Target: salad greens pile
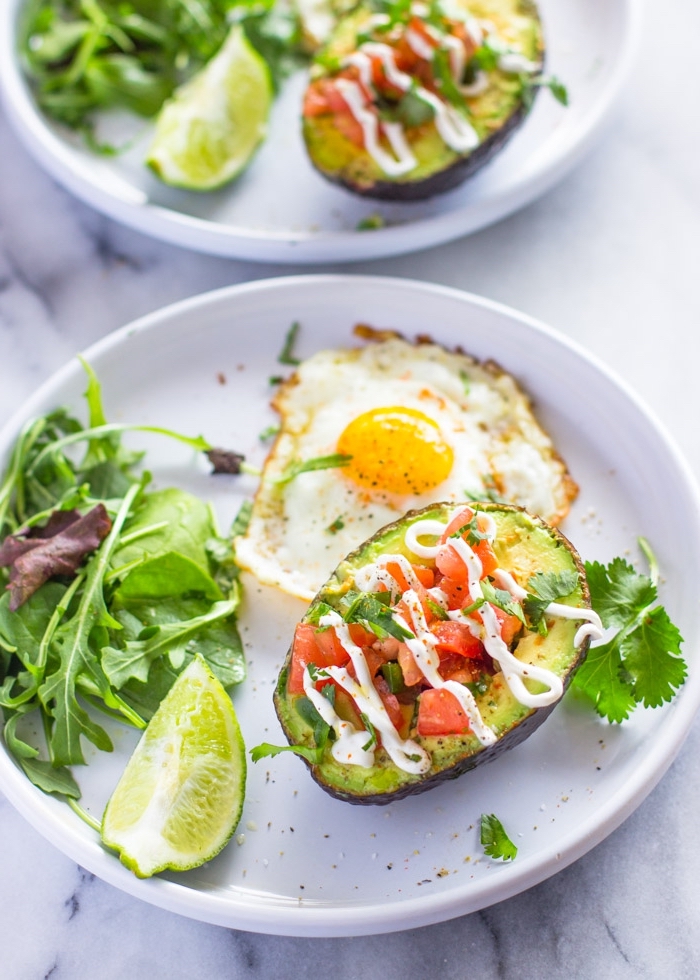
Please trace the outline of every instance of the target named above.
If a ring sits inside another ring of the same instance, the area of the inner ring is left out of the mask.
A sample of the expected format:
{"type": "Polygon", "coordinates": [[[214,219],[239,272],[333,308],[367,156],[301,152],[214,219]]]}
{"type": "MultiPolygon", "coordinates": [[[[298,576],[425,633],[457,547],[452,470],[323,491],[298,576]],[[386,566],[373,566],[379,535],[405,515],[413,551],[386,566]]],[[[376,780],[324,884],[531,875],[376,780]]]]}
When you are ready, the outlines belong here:
{"type": "Polygon", "coordinates": [[[241,23],[250,42],[267,62],[276,86],[303,58],[302,33],[298,17],[292,10],[277,9],[274,0],[28,0],[22,14],[19,37],[21,57],[41,108],[54,119],[90,134],[92,113],[99,109],[122,107],[144,117],[154,116],[176,87],[200,69],[221,47],[233,22],[241,23]]]}
{"type": "Polygon", "coordinates": [[[83,738],[105,752],[113,749],[107,730],[95,721],[94,708],[143,730],[176,678],[198,652],[226,688],[245,677],[245,660],[235,620],[241,590],[232,547],[233,536],[241,531],[236,521],[227,539],[219,534],[209,505],[177,488],[149,490],[150,475],[136,472],[142,455],[123,447],[120,434],[128,429],[161,433],[206,453],[212,449],[202,437],[192,438],[157,427],[108,424],[104,418],[99,382],[86,364],[88,379],[86,395],[89,417],[87,428],[61,408],[26,424],[18,438],[0,492],[0,575],[7,587],[0,598],[0,697],[6,746],[32,782],[46,792],[77,799],[81,792],[68,766],[84,763],[83,738]],[[39,719],[47,750],[41,753],[27,738],[23,729],[39,719]]]}

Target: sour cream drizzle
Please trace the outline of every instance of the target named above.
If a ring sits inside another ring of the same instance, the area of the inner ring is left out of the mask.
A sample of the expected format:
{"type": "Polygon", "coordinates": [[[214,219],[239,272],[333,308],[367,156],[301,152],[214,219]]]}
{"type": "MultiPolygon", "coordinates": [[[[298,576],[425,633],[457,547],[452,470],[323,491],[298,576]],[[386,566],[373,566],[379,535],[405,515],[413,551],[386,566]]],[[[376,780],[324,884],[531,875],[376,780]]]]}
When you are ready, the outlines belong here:
{"type": "MultiPolygon", "coordinates": [[[[422,774],[430,768],[432,758],[416,741],[401,739],[393,724],[375,687],[362,649],[353,642],[347,625],[337,613],[331,611],[318,621],[321,626],[334,628],[338,640],[349,655],[355,670],[356,678],[352,677],[344,667],[326,667],[323,672],[328,675],[352,697],[360,711],[381,736],[382,745],[394,763],[404,771],[414,774],[422,774]]],[[[337,761],[353,764],[367,765],[357,760],[356,747],[358,734],[365,745],[370,737],[368,732],[358,732],[353,725],[350,733],[345,727],[339,732],[335,725],[322,715],[328,724],[332,725],[338,737],[331,750],[337,761]]],[[[370,750],[362,750],[366,757],[370,750]]],[[[320,698],[329,703],[320,693],[320,698]]]]}

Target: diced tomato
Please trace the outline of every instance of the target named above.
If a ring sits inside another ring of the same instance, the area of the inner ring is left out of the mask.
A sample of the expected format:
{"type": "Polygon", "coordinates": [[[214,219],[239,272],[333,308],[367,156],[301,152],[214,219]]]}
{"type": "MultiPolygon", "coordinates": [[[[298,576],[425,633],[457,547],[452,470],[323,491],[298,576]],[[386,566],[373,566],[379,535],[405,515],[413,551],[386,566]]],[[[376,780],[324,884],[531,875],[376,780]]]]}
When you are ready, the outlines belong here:
{"type": "MultiPolygon", "coordinates": [[[[309,623],[299,623],[296,629],[293,643],[292,658],[288,684],[290,693],[298,694],[304,692],[303,681],[305,667],[311,663],[320,668],[331,666],[342,666],[348,662],[349,655],[340,642],[333,629],[321,630],[309,623]]],[[[366,632],[361,628],[363,636],[366,632]]]]}
{"type": "MultiPolygon", "coordinates": [[[[385,660],[381,653],[370,648],[364,648],[363,652],[371,678],[375,676],[385,660]]],[[[357,677],[353,663],[349,662],[347,666],[348,673],[353,677],[357,677]]]]}
{"type": "Polygon", "coordinates": [[[353,114],[336,85],[329,79],[320,79],[309,85],[304,96],[303,116],[309,118],[321,115],[335,115],[334,127],[351,142],[359,146],[364,146],[364,137],[362,127],[353,114]]]}
{"type": "Polygon", "coordinates": [[[447,597],[449,610],[462,609],[471,604],[469,591],[466,582],[458,582],[449,577],[444,577],[439,584],[440,589],[447,597]]]}
{"type": "MultiPolygon", "coordinates": [[[[424,588],[431,588],[434,584],[434,573],[432,569],[422,565],[412,564],[412,569],[418,580],[424,588]]],[[[386,568],[389,573],[395,580],[402,593],[408,590],[410,587],[402,570],[401,565],[397,562],[388,562],[386,568]]]]}
{"type": "Polygon", "coordinates": [[[384,677],[380,675],[375,678],[375,687],[384,705],[390,720],[395,728],[400,729],[403,724],[404,718],[399,701],[391,691],[384,677]]]}
{"type": "Polygon", "coordinates": [[[494,611],[501,624],[501,636],[508,647],[522,628],[522,624],[519,618],[506,612],[498,607],[493,606],[494,611]]]}
{"type": "Polygon", "coordinates": [[[439,673],[444,680],[454,680],[461,684],[468,684],[473,682],[479,677],[480,671],[474,668],[477,661],[467,659],[456,654],[449,654],[440,660],[439,673]]]}
{"type": "Polygon", "coordinates": [[[407,687],[413,686],[419,683],[423,680],[423,675],[407,645],[402,643],[399,648],[397,659],[402,671],[404,682],[407,687]]]}
{"type": "Polygon", "coordinates": [[[418,715],[417,728],[418,734],[423,736],[431,735],[464,734],[470,730],[468,717],[456,697],[449,691],[443,688],[423,690],[418,701],[418,715]]]}
{"type": "Polygon", "coordinates": [[[291,666],[288,681],[288,689],[291,694],[304,694],[303,678],[305,669],[308,663],[315,663],[319,654],[318,647],[315,640],[315,628],[310,624],[303,624],[299,623],[296,628],[293,644],[291,666]]]}
{"type": "Polygon", "coordinates": [[[341,643],[333,628],[314,630],[314,637],[318,652],[316,658],[313,662],[319,667],[334,666],[342,666],[348,661],[349,655],[341,643]]]}
{"type": "Polygon", "coordinates": [[[455,515],[447,526],[441,537],[441,543],[445,543],[452,535],[457,532],[470,523],[474,515],[474,513],[471,508],[465,507],[455,515]]]}
{"type": "Polygon", "coordinates": [[[440,621],[431,627],[431,631],[437,638],[437,651],[442,660],[443,654],[452,653],[469,658],[480,658],[484,649],[480,640],[472,634],[467,624],[462,622],[440,621]]]}
{"type": "Polygon", "coordinates": [[[371,646],[377,639],[376,635],[358,623],[353,623],[349,625],[350,638],[357,646],[364,647],[371,646]]]}

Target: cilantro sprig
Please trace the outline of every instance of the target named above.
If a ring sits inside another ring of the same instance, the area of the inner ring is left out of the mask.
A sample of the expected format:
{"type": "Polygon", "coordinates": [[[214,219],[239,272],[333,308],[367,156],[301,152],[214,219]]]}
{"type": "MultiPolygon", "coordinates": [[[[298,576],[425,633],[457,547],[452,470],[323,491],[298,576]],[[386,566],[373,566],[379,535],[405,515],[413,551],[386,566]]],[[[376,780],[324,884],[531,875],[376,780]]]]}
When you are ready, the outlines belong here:
{"type": "Polygon", "coordinates": [[[654,708],[670,700],[685,680],[687,668],[680,652],[682,636],[662,606],[657,604],[656,563],[648,543],[641,538],[639,544],[650,563],[650,576],[639,574],[625,559],[617,557],[606,566],[597,562],[586,562],[586,572],[593,606],[599,614],[604,626],[617,630],[612,638],[590,649],[586,660],[574,677],[573,687],[589,697],[599,714],[612,722],[622,722],[638,703],[654,708]]]}

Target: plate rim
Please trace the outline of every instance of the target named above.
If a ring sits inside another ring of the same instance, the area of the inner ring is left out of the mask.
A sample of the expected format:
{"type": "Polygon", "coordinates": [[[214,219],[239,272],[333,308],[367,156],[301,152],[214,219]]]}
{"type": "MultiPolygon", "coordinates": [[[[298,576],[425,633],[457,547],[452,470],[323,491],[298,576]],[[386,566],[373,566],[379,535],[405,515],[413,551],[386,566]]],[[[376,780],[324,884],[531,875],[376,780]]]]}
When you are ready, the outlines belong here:
{"type": "MultiPolygon", "coordinates": [[[[577,826],[560,840],[558,853],[534,854],[508,866],[504,875],[496,867],[489,877],[446,892],[386,903],[384,913],[375,900],[356,904],[295,904],[282,899],[272,908],[249,900],[244,914],[224,896],[225,888],[209,894],[168,878],[137,879],[96,841],[87,839],[76,819],[57,820],[47,797],[29,783],[2,745],[0,752],[0,790],[33,827],[62,852],[110,884],[162,908],[208,923],[276,935],[313,936],[354,936],[399,931],[447,920],[495,904],[543,881],[582,856],[616,829],[655,787],[673,761],[692,724],[700,704],[700,671],[691,674],[664,717],[664,739],[654,740],[647,755],[653,764],[642,767],[585,821],[585,833],[577,826]]],[[[459,289],[397,277],[344,274],[319,274],[271,278],[227,286],[195,295],[163,307],[122,326],[85,349],[81,355],[92,362],[123,346],[135,332],[162,330],[172,318],[217,305],[235,307],[238,297],[277,291],[309,291],[318,285],[380,286],[385,289],[427,293],[492,311],[518,322],[583,359],[622,393],[666,446],[683,481],[683,489],[695,502],[698,515],[697,537],[700,541],[700,492],[688,464],[664,426],[625,381],[581,345],[538,320],[507,305],[459,289]]],[[[76,354],[38,388],[13,414],[0,431],[0,451],[6,453],[22,422],[49,396],[83,371],[76,354]]]]}
{"type": "Polygon", "coordinates": [[[529,173],[526,167],[509,189],[475,214],[469,204],[439,214],[367,232],[347,231],[263,231],[218,223],[146,201],[145,194],[125,181],[118,181],[121,192],[110,193],[91,172],[72,161],[70,150],[47,123],[29,93],[14,46],[16,13],[22,0],[13,0],[0,8],[0,91],[10,123],[21,142],[43,169],[80,200],[114,220],[158,240],[210,254],[258,262],[309,263],[325,264],[340,261],[356,261],[405,254],[442,244],[485,228],[532,202],[561,179],[591,149],[609,117],[630,70],[639,41],[644,0],[617,0],[622,18],[621,45],[614,69],[605,87],[577,127],[577,139],[569,139],[547,165],[529,173]]]}

